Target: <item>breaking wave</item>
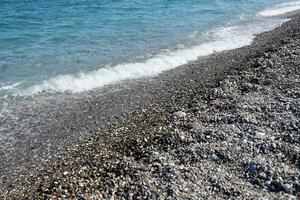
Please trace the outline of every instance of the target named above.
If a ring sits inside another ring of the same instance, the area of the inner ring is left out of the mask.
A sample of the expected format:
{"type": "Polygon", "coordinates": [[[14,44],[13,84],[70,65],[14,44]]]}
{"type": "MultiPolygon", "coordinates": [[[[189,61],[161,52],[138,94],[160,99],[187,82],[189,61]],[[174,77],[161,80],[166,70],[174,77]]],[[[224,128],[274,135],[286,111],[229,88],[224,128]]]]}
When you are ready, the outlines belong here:
{"type": "Polygon", "coordinates": [[[267,17],[282,15],[300,9],[300,1],[291,1],[293,2],[288,2],[277,5],[271,8],[266,9],[260,12],[259,11],[259,15],[267,17]]]}
{"type": "Polygon", "coordinates": [[[206,32],[213,40],[187,49],[183,49],[162,53],[142,62],[128,63],[120,64],[112,67],[102,68],[86,73],[81,73],[73,75],[61,75],[45,81],[41,84],[33,86],[25,90],[19,91],[19,94],[24,95],[30,95],[39,93],[44,91],[51,92],[49,91],[62,92],[80,92],[115,83],[123,80],[139,78],[149,76],[154,76],[164,71],[175,68],[178,66],[185,64],[190,61],[196,60],[199,56],[203,56],[222,51],[241,47],[250,44],[254,37],[253,34],[272,29],[280,24],[285,20],[280,19],[274,20],[268,20],[268,22],[262,20],[259,22],[244,24],[237,26],[222,27],[212,31],[206,32]]]}

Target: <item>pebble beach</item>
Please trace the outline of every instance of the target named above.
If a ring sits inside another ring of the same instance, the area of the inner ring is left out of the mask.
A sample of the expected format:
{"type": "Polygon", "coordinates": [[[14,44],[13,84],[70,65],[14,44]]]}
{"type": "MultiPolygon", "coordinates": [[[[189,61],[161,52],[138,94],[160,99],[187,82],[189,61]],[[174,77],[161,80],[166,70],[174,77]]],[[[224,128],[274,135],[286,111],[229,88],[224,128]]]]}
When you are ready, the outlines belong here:
{"type": "MultiPolygon", "coordinates": [[[[92,95],[88,101],[80,99],[67,111],[76,115],[61,116],[60,126],[48,126],[49,131],[55,136],[75,132],[81,136],[79,140],[71,139],[66,142],[56,143],[49,153],[53,154],[51,160],[41,144],[40,154],[35,152],[40,158],[28,160],[32,165],[17,168],[10,164],[1,166],[2,188],[0,194],[0,199],[218,199],[300,199],[300,189],[300,35],[300,15],[294,12],[289,21],[273,30],[257,35],[251,45],[206,56],[155,77],[140,80],[140,84],[128,83],[128,88],[123,88],[104,97],[92,95]],[[122,112],[102,112],[104,105],[113,105],[115,110],[126,107],[122,112]],[[9,170],[18,171],[14,177],[9,170]],[[131,99],[133,95],[139,98],[131,99]]],[[[32,152],[25,148],[29,158],[32,152]]]]}

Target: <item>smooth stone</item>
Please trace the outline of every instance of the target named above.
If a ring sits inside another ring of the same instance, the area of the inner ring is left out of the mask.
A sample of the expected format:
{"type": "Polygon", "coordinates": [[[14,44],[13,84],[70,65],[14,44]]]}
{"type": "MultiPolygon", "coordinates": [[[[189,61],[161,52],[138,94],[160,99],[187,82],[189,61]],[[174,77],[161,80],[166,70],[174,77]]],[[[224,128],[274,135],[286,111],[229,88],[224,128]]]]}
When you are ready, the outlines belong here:
{"type": "Polygon", "coordinates": [[[187,114],[185,112],[181,111],[176,111],[178,112],[174,112],[173,115],[173,116],[182,118],[186,117],[187,114]]]}
{"type": "Polygon", "coordinates": [[[265,182],[265,185],[269,187],[270,186],[271,186],[272,181],[269,180],[265,182]]]}
{"type": "Polygon", "coordinates": [[[212,154],[211,157],[212,160],[218,160],[218,156],[214,154],[212,154]]]}
{"type": "Polygon", "coordinates": [[[255,136],[262,139],[266,137],[266,134],[263,132],[256,132],[255,134],[257,135],[255,136]]]}
{"type": "Polygon", "coordinates": [[[249,168],[249,170],[252,172],[256,172],[257,170],[257,166],[253,164],[254,165],[250,165],[249,168]]]}
{"type": "Polygon", "coordinates": [[[290,184],[286,183],[282,185],[283,189],[286,191],[290,191],[292,187],[290,184]]]}

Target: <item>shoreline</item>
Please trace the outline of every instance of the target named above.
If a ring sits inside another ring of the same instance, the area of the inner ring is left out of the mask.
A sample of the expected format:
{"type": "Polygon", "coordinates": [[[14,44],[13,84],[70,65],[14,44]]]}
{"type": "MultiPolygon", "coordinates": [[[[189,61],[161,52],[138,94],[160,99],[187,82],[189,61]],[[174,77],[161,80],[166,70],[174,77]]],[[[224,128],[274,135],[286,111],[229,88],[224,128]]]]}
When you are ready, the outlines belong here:
{"type": "MultiPolygon", "coordinates": [[[[247,186],[247,184],[257,181],[251,179],[252,175],[260,181],[259,175],[247,174],[254,165],[257,169],[261,164],[245,164],[247,169],[243,169],[242,164],[233,162],[234,158],[228,158],[224,149],[212,151],[205,149],[198,155],[194,148],[199,149],[205,140],[205,145],[215,144],[219,148],[223,137],[234,138],[238,131],[254,128],[247,122],[247,116],[235,116],[234,95],[245,101],[240,95],[230,91],[233,86],[238,94],[242,91],[236,85],[243,87],[247,94],[258,93],[265,85],[258,80],[245,85],[235,83],[231,86],[226,80],[230,77],[239,81],[241,72],[254,69],[258,59],[266,60],[264,52],[282,54],[282,46],[291,44],[288,40],[295,42],[299,37],[299,15],[295,15],[292,20],[273,30],[258,35],[250,46],[214,54],[203,58],[162,74],[158,77],[144,79],[137,82],[135,86],[126,88],[109,95],[104,99],[96,99],[100,96],[91,94],[90,98],[79,102],[79,107],[71,112],[69,116],[63,116],[65,121],[60,122],[58,127],[50,128],[54,136],[65,137],[70,129],[74,132],[88,131],[92,133],[78,135],[88,138],[78,143],[77,147],[71,148],[61,157],[53,158],[58,160],[64,158],[62,162],[47,167],[49,172],[42,169],[25,171],[32,177],[25,177],[25,182],[35,183],[24,187],[18,183],[12,183],[5,194],[11,197],[22,197],[22,193],[27,194],[28,198],[58,195],[67,195],[63,198],[68,198],[75,194],[87,197],[88,193],[94,193],[105,199],[114,196],[119,199],[124,191],[131,191],[135,197],[143,195],[150,195],[146,191],[159,196],[147,196],[148,198],[160,196],[156,190],[161,186],[162,197],[168,197],[170,190],[174,198],[185,198],[192,191],[181,191],[180,185],[185,184],[192,186],[203,183],[195,183],[188,177],[186,182],[182,177],[181,164],[176,163],[175,159],[184,163],[183,172],[190,167],[196,170],[198,166],[193,166],[202,162],[207,165],[203,169],[218,169],[217,164],[222,164],[229,169],[239,169],[233,173],[244,172],[250,180],[246,178],[243,184],[256,192],[255,195],[262,194],[269,196],[295,194],[296,190],[293,182],[290,191],[275,193],[270,193],[264,186],[247,186]],[[214,116],[221,108],[225,110],[227,115],[233,117],[233,127],[224,135],[215,130],[228,124],[228,119],[224,116],[214,116]],[[211,92],[221,87],[228,93],[224,100],[218,99],[218,94],[211,92]],[[109,112],[98,114],[112,105],[111,101],[120,99],[109,112]],[[128,108],[121,113],[115,115],[113,120],[105,118],[124,108],[128,108]],[[127,188],[120,185],[122,181],[129,181],[134,187],[127,188]],[[204,133],[194,133],[192,130],[197,128],[205,129],[204,133]],[[146,179],[148,175],[150,182],[143,186],[140,179],[146,179]],[[247,128],[243,127],[236,119],[245,121],[247,128]],[[101,186],[96,192],[94,183],[98,181],[101,186]],[[152,170],[157,168],[159,173],[151,176],[152,170]],[[182,181],[178,183],[171,176],[178,177],[182,181]],[[69,191],[65,194],[59,185],[69,191]],[[74,186],[61,186],[70,183],[74,186]],[[289,31],[296,34],[291,37],[289,31]],[[73,177],[78,181],[72,183],[73,177]],[[130,180],[126,180],[126,176],[130,176],[130,180]],[[200,135],[209,136],[205,139],[200,135]],[[178,110],[184,113],[178,113],[174,115],[178,110]],[[221,122],[225,117],[227,122],[221,122]],[[57,133],[63,130],[67,133],[57,133]],[[207,116],[200,115],[205,112],[207,116]],[[110,123],[102,126],[104,122],[110,123]],[[198,136],[200,141],[195,140],[198,136]],[[179,154],[175,152],[178,148],[179,154]],[[163,164],[165,159],[167,165],[163,164]]],[[[208,180],[213,178],[207,178],[202,182],[212,185],[220,190],[216,197],[223,198],[229,195],[244,195],[245,190],[233,187],[224,188],[224,179],[221,185],[208,180]]],[[[259,131],[254,129],[254,133],[245,132],[247,137],[252,139],[252,135],[260,137],[265,130],[259,131]]],[[[203,178],[207,171],[202,171],[201,175],[195,171],[189,175],[203,178]]],[[[204,198],[203,194],[198,191],[195,197],[204,198]]],[[[267,135],[263,140],[263,146],[271,136],[267,135]]],[[[294,142],[299,143],[299,136],[295,135],[294,142]]],[[[232,174],[225,170],[232,181],[232,174]]],[[[295,157],[295,163],[299,162],[299,157],[295,157]]],[[[246,80],[246,75],[242,73],[242,78],[246,80]]],[[[295,87],[296,95],[300,88],[295,87]]],[[[296,121],[300,119],[296,114],[296,121]]],[[[72,104],[73,110],[76,104],[72,104]]],[[[289,163],[288,167],[294,166],[289,163]]],[[[4,175],[8,178],[9,174],[4,175]]]]}

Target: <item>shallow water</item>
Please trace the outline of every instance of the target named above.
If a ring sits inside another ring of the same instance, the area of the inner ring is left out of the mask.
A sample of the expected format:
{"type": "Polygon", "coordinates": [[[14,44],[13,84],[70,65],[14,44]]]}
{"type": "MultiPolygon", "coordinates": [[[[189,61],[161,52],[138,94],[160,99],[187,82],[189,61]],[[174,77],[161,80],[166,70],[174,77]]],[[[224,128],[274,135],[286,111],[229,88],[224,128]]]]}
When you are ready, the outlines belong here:
{"type": "Polygon", "coordinates": [[[46,118],[52,118],[48,111],[58,109],[60,102],[69,99],[72,93],[88,91],[96,88],[125,80],[155,75],[206,55],[219,51],[236,48],[250,44],[255,34],[276,27],[286,20],[277,16],[298,8],[300,1],[285,1],[275,0],[271,1],[255,0],[239,1],[233,0],[224,2],[220,0],[208,1],[204,0],[200,1],[187,0],[183,1],[110,1],[86,1],[74,0],[66,2],[45,0],[35,1],[0,1],[0,133],[0,147],[3,141],[9,139],[11,134],[22,132],[26,135],[32,134],[33,126],[43,123],[46,118]],[[49,117],[38,117],[43,110],[48,112],[49,117]]]}
{"type": "MultiPolygon", "coordinates": [[[[251,26],[246,30],[240,25],[250,21],[255,24],[263,22],[262,17],[256,14],[265,9],[284,1],[280,0],[231,0],[227,1],[219,0],[184,0],[164,1],[160,0],[146,1],[123,0],[119,1],[73,0],[68,1],[48,0],[1,0],[0,5],[0,100],[3,104],[4,99],[9,96],[38,94],[43,91],[50,92],[63,92],[67,91],[78,92],[92,89],[122,80],[157,74],[164,70],[170,69],[195,59],[199,56],[226,49],[235,48],[247,44],[256,28],[251,26]]],[[[277,9],[283,10],[294,5],[287,5],[277,9]]],[[[267,22],[262,26],[268,26],[274,22],[267,22]]],[[[269,13],[261,13],[265,16],[269,13]]]]}

